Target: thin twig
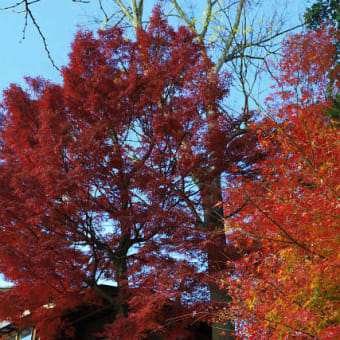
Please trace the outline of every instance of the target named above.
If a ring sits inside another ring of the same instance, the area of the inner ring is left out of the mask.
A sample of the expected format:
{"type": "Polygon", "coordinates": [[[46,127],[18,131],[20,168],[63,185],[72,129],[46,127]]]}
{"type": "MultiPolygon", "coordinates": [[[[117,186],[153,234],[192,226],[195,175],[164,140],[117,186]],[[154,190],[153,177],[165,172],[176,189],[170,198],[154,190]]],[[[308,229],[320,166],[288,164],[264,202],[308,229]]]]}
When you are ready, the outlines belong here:
{"type": "MultiPolygon", "coordinates": [[[[27,14],[30,17],[40,36],[43,42],[44,48],[47,54],[48,58],[51,62],[53,67],[59,71],[60,71],[60,69],[55,63],[52,57],[49,49],[47,45],[46,39],[39,26],[29,7],[29,5],[34,2],[31,2],[31,3],[26,0],[24,0],[25,4],[26,16],[27,18],[27,14]]],[[[24,27],[24,31],[23,34],[25,34],[25,32],[27,25],[24,27]]]]}

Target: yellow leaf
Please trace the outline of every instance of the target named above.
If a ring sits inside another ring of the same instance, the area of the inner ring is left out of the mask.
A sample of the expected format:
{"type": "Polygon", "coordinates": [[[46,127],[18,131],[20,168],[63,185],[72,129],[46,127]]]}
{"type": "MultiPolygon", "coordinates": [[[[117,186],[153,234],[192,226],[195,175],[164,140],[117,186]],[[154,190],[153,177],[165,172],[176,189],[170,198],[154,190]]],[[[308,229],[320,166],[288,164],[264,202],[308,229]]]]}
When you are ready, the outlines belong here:
{"type": "Polygon", "coordinates": [[[231,227],[229,226],[231,225],[225,225],[225,227],[223,229],[224,233],[225,232],[229,231],[231,227]]]}
{"type": "Polygon", "coordinates": [[[309,305],[311,301],[309,299],[303,306],[303,308],[305,308],[309,305]]]}

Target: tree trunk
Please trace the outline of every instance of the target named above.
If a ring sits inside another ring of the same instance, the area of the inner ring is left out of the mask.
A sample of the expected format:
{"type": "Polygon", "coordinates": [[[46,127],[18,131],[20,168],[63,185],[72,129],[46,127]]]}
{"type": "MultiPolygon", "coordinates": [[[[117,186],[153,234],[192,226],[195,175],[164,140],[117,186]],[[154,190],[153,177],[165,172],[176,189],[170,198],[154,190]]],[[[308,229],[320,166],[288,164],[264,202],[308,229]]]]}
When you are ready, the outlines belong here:
{"type": "MultiPolygon", "coordinates": [[[[233,334],[235,330],[233,322],[229,319],[226,323],[216,322],[215,321],[212,325],[212,340],[233,340],[234,338],[232,334],[233,334]]],[[[209,287],[210,291],[210,297],[212,302],[219,302],[226,303],[230,301],[230,297],[225,289],[221,290],[218,285],[218,284],[211,283],[209,287]]]]}
{"type": "Polygon", "coordinates": [[[126,288],[128,278],[127,275],[127,266],[126,259],[119,259],[116,263],[116,271],[118,290],[118,298],[115,305],[117,312],[118,315],[122,315],[123,317],[127,317],[128,315],[128,304],[126,303],[126,299],[120,294],[122,289],[126,288]]]}
{"type": "MultiPolygon", "coordinates": [[[[206,248],[208,260],[208,266],[209,274],[217,280],[220,272],[226,268],[227,259],[225,255],[226,243],[225,235],[223,232],[223,207],[215,205],[222,201],[222,196],[220,178],[216,177],[209,182],[205,184],[204,193],[202,196],[204,211],[204,224],[209,240],[206,248]]],[[[212,326],[212,340],[230,340],[234,339],[233,334],[235,329],[233,323],[230,319],[227,323],[214,322],[212,326]]],[[[225,288],[220,290],[218,281],[209,283],[210,297],[211,302],[226,305],[231,299],[225,288]]]]}
{"type": "Polygon", "coordinates": [[[123,236],[119,246],[116,251],[115,254],[116,257],[115,262],[116,280],[118,288],[118,298],[116,304],[117,313],[124,317],[128,317],[128,305],[126,301],[126,291],[124,291],[128,285],[128,279],[127,268],[128,270],[127,261],[127,252],[129,248],[130,234],[128,233],[123,236]],[[123,294],[120,293],[123,289],[123,294]]]}

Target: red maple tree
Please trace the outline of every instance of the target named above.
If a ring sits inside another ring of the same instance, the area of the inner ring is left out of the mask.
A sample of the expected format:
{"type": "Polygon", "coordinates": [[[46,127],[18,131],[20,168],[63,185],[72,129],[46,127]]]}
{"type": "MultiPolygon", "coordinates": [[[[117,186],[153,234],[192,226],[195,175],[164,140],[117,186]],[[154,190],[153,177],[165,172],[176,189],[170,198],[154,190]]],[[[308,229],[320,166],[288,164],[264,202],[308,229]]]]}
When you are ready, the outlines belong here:
{"type": "Polygon", "coordinates": [[[248,113],[238,118],[231,117],[220,106],[228,94],[230,76],[218,77],[213,71],[213,65],[204,52],[204,48],[187,28],[180,27],[176,32],[161,17],[160,11],[157,7],[147,30],[138,29],[136,41],[129,40],[119,28],[98,32],[98,39],[90,32],[78,32],[72,47],[69,65],[62,70],[63,84],[58,86],[42,79],[26,79],[28,90],[12,84],[5,92],[2,107],[0,143],[0,270],[14,285],[10,291],[0,295],[0,318],[8,318],[19,325],[26,321],[21,317],[26,310],[30,310],[30,321],[36,325],[43,339],[52,339],[68,323],[63,317],[66,311],[82,303],[95,304],[98,293],[117,313],[117,320],[105,330],[110,339],[146,338],[151,332],[166,335],[167,340],[185,334],[185,329],[193,314],[211,320],[211,311],[205,304],[209,299],[209,288],[213,301],[218,299],[214,275],[225,269],[225,246],[221,208],[215,204],[221,199],[220,177],[222,173],[250,175],[249,164],[262,154],[252,151],[256,136],[247,129],[248,113]],[[99,283],[103,278],[117,283],[118,296],[113,298],[102,289],[99,283]],[[54,308],[45,308],[47,303],[54,308]]]}
{"type": "Polygon", "coordinates": [[[259,249],[248,254],[234,265],[234,273],[220,284],[230,288],[233,301],[230,311],[239,321],[239,338],[262,339],[334,339],[339,337],[339,306],[337,302],[337,288],[339,284],[339,154],[339,124],[334,111],[339,110],[338,88],[339,84],[336,45],[336,31],[323,27],[318,30],[292,36],[284,43],[283,56],[277,68],[276,91],[268,100],[268,108],[263,123],[254,127],[259,135],[259,147],[269,156],[265,161],[256,165],[259,170],[258,178],[254,181],[246,181],[240,178],[229,193],[230,209],[246,201],[246,206],[238,215],[226,221],[231,239],[246,238],[249,244],[260,243],[259,249]]]}

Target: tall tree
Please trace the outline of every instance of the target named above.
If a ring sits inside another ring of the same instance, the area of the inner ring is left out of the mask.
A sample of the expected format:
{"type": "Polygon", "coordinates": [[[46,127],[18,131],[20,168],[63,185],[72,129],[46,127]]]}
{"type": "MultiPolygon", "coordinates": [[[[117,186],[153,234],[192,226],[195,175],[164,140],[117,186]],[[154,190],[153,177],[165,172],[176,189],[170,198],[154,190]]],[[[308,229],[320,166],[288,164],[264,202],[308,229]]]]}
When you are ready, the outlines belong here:
{"type": "MultiPolygon", "coordinates": [[[[205,113],[204,120],[207,124],[206,135],[210,145],[205,145],[202,152],[205,167],[187,173],[183,180],[185,184],[191,186],[193,191],[197,190],[197,196],[184,195],[182,199],[185,204],[189,204],[191,211],[201,220],[196,224],[195,233],[202,233],[208,235],[210,240],[206,240],[203,253],[207,253],[210,277],[221,275],[226,266],[226,243],[223,227],[223,206],[218,204],[222,199],[222,190],[221,177],[225,178],[235,170],[249,176],[252,172],[247,168],[248,158],[254,158],[251,144],[255,144],[254,137],[248,136],[249,132],[247,125],[252,115],[250,108],[256,81],[261,68],[267,63],[268,54],[275,53],[278,47],[278,38],[291,29],[285,27],[275,11],[267,18],[257,17],[258,1],[241,0],[237,1],[211,1],[201,2],[205,8],[201,15],[191,15],[190,6],[183,6],[179,1],[171,0],[164,3],[165,13],[171,20],[175,17],[181,23],[186,25],[199,42],[205,46],[205,53],[210,54],[214,62],[210,64],[210,72],[212,84],[207,83],[207,93],[226,64],[230,68],[242,94],[242,103],[240,109],[236,109],[228,119],[223,123],[216,121],[214,106],[205,105],[205,113]],[[230,151],[228,155],[221,151],[226,144],[230,151]],[[222,134],[216,132],[222,129],[222,134]]],[[[105,18],[103,23],[107,27],[126,24],[133,27],[133,32],[139,32],[141,28],[146,26],[145,19],[145,2],[141,0],[124,1],[116,0],[115,9],[109,12],[102,1],[98,2],[105,18]]],[[[230,338],[233,328],[231,324],[224,326],[217,323],[213,328],[213,339],[230,338]],[[225,332],[226,336],[220,336],[221,332],[225,332]]],[[[225,301],[229,299],[225,291],[221,291],[215,282],[210,282],[210,294],[213,301],[225,301]]],[[[25,7],[26,18],[31,18],[38,29],[39,28],[30,9],[40,1],[22,1],[14,4],[12,8],[25,7]]],[[[43,41],[47,50],[46,40],[42,34],[43,41]]],[[[175,187],[170,190],[177,192],[179,188],[175,187]]],[[[194,10],[197,3],[193,3],[194,10]]]]}
{"type": "Polygon", "coordinates": [[[233,298],[233,305],[230,310],[242,322],[239,326],[241,336],[249,336],[254,339],[296,338],[301,339],[336,339],[340,334],[337,296],[339,256],[339,126],[328,115],[329,109],[333,107],[333,102],[329,97],[329,86],[334,94],[339,90],[339,78],[334,78],[338,71],[334,33],[332,29],[321,28],[301,35],[295,35],[285,42],[282,60],[278,66],[277,91],[268,100],[268,108],[262,125],[255,127],[258,131],[260,148],[269,154],[267,160],[257,166],[260,171],[256,181],[238,181],[229,195],[234,198],[234,206],[247,199],[247,206],[229,224],[231,238],[245,237],[250,244],[256,241],[262,245],[235,264],[233,275],[221,283],[229,288],[233,298]],[[329,76],[332,69],[334,77],[329,76]]]}
{"type": "Polygon", "coordinates": [[[144,338],[154,331],[169,338],[184,334],[187,323],[176,311],[180,310],[210,321],[214,312],[207,304],[207,285],[214,299],[219,300],[215,274],[223,270],[226,253],[221,254],[225,247],[220,228],[221,212],[216,204],[220,199],[219,179],[222,172],[250,174],[249,166],[259,154],[251,152],[254,137],[246,127],[248,115],[235,119],[220,106],[228,94],[230,81],[228,73],[221,79],[217,76],[201,42],[186,28],[172,29],[163,18],[157,7],[147,30],[138,27],[136,41],[129,40],[118,27],[100,32],[98,40],[89,32],[79,32],[72,46],[69,65],[62,70],[64,84],[56,85],[41,79],[27,79],[28,91],[12,84],[5,92],[2,106],[1,155],[0,271],[15,284],[10,293],[0,294],[0,316],[21,324],[24,310],[31,310],[30,318],[40,330],[42,338],[51,339],[65,326],[64,312],[82,302],[95,303],[94,293],[101,295],[118,314],[116,322],[105,332],[110,339],[144,338]],[[118,288],[118,296],[114,298],[106,293],[98,283],[103,278],[114,280],[118,288]],[[43,308],[46,303],[52,304],[54,308],[43,308]],[[239,164],[239,170],[232,170],[234,164],[239,164]],[[208,268],[203,268],[208,257],[208,268]]]}
{"type": "MultiPolygon", "coordinates": [[[[206,1],[206,7],[201,17],[192,16],[178,1],[173,0],[169,2],[169,15],[173,15],[186,24],[197,36],[199,40],[212,48],[208,48],[207,53],[213,52],[214,64],[211,71],[215,74],[219,74],[226,64],[233,70],[233,74],[242,95],[243,104],[240,112],[235,110],[237,117],[251,117],[250,110],[250,102],[254,95],[253,90],[261,66],[266,65],[268,54],[275,53],[277,47],[275,39],[286,32],[281,23],[276,21],[274,12],[272,18],[263,20],[252,14],[252,6],[259,6],[251,1],[241,0],[236,2],[224,1],[206,1]],[[248,76],[252,73],[253,79],[248,76]]],[[[213,230],[215,235],[206,248],[210,275],[217,280],[218,275],[223,275],[223,270],[227,268],[226,263],[228,259],[227,253],[223,219],[223,205],[217,206],[217,203],[222,201],[222,190],[221,176],[230,173],[227,168],[215,171],[215,156],[220,157],[213,149],[209,155],[209,163],[206,171],[210,175],[207,179],[194,176],[194,180],[198,187],[202,198],[202,208],[204,212],[203,225],[205,230],[213,230]]],[[[131,0],[130,7],[126,1],[115,1],[123,16],[135,27],[141,26],[143,22],[143,1],[131,0]]],[[[216,321],[213,325],[213,339],[231,339],[235,328],[230,321],[225,324],[216,321]]],[[[216,282],[211,282],[210,287],[210,297],[212,301],[225,303],[230,300],[227,294],[220,290],[216,282]]],[[[245,126],[235,135],[233,131],[228,137],[234,143],[242,143],[242,135],[247,134],[245,126]]],[[[209,133],[213,138],[215,126],[211,124],[209,133]]],[[[233,165],[242,167],[242,161],[240,157],[233,165]]],[[[255,144],[254,139],[251,143],[255,144]]]]}

